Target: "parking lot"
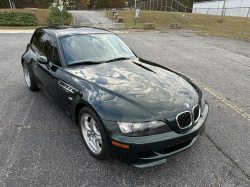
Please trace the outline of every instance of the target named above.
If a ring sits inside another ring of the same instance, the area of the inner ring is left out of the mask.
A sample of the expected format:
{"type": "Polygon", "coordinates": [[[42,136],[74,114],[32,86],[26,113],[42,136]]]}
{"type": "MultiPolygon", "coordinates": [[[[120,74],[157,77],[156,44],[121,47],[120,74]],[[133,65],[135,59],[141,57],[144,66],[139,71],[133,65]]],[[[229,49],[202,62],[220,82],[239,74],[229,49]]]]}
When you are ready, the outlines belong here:
{"type": "Polygon", "coordinates": [[[210,105],[210,114],[206,126],[205,134],[199,138],[192,148],[179,154],[169,157],[167,163],[150,168],[140,169],[124,164],[112,158],[105,161],[98,161],[92,157],[84,146],[77,127],[52,101],[39,91],[35,92],[30,92],[24,81],[20,59],[25,50],[27,44],[30,40],[31,34],[0,34],[0,80],[1,84],[0,93],[1,97],[0,112],[0,186],[143,186],[250,186],[250,101],[249,97],[250,89],[249,83],[250,79],[250,43],[223,38],[196,35],[188,32],[170,33],[146,34],[119,34],[123,41],[128,44],[137,55],[156,62],[180,72],[191,78],[202,88],[204,96],[210,105]]]}

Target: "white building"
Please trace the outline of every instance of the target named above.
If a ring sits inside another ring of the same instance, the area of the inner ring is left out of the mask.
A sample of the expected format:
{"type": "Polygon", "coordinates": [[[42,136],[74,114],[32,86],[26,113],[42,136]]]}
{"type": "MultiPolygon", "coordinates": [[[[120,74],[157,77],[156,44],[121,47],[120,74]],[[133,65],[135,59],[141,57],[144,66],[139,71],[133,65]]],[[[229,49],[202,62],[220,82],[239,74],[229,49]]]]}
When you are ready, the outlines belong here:
{"type": "MultiPolygon", "coordinates": [[[[210,16],[211,15],[221,15],[224,2],[224,0],[216,0],[212,1],[209,1],[197,2],[193,4],[193,13],[198,13],[203,14],[207,14],[207,11],[210,16]],[[209,8],[209,12],[208,12],[208,8],[209,8]]],[[[225,8],[227,8],[225,15],[228,16],[235,16],[246,17],[250,6],[250,0],[226,0],[225,8]]],[[[250,13],[249,16],[250,18],[250,13]]]]}

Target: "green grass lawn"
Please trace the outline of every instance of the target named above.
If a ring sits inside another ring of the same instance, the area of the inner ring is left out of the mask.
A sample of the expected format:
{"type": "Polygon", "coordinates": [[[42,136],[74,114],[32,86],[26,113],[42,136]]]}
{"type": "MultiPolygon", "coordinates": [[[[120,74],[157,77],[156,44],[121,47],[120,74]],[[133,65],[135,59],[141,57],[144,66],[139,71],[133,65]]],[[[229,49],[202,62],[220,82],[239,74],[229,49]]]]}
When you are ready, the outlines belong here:
{"type": "MultiPolygon", "coordinates": [[[[185,23],[184,21],[183,12],[171,12],[149,11],[140,11],[135,28],[143,28],[144,23],[155,23],[156,29],[169,29],[171,23],[181,23],[181,29],[191,29],[198,32],[203,33],[207,33],[216,36],[220,36],[250,41],[250,17],[248,20],[245,30],[244,35],[241,35],[244,24],[246,18],[242,17],[238,17],[228,16],[225,17],[222,32],[220,32],[221,26],[221,16],[209,15],[206,28],[205,27],[206,19],[206,15],[202,14],[196,14],[194,22],[194,13],[187,13],[185,19],[185,23]]],[[[125,29],[129,28],[134,27],[135,19],[135,11],[117,11],[118,15],[122,17],[124,22],[125,29]]],[[[106,12],[106,16],[114,21],[113,17],[112,12],[106,12]]]]}

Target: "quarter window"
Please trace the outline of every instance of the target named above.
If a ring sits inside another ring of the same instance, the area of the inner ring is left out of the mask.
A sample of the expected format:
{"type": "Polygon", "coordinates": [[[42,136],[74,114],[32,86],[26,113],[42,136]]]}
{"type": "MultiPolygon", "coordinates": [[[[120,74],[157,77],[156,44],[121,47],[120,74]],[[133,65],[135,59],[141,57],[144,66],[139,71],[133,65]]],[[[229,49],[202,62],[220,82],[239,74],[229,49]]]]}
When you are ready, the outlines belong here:
{"type": "Polygon", "coordinates": [[[34,35],[32,42],[32,44],[37,50],[41,52],[42,50],[41,44],[41,40],[44,34],[43,32],[36,32],[34,35]]]}

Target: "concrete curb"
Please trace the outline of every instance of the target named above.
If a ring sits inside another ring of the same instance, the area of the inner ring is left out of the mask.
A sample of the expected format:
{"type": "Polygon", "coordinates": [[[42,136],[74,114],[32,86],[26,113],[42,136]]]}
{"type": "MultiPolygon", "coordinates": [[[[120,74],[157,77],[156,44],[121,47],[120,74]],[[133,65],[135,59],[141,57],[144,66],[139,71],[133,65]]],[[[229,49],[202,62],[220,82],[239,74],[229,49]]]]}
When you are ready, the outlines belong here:
{"type": "Polygon", "coordinates": [[[131,29],[133,30],[109,30],[112,32],[118,34],[124,34],[122,33],[127,34],[143,34],[141,33],[146,34],[161,33],[160,31],[154,31],[150,30],[152,31],[146,30],[137,30],[131,29]]]}
{"type": "MultiPolygon", "coordinates": [[[[145,33],[160,33],[160,31],[154,31],[138,30],[108,30],[110,31],[117,34],[128,33],[138,33],[136,34],[145,33]]],[[[9,29],[3,30],[4,29],[0,30],[0,35],[1,33],[4,34],[21,33],[34,33],[35,29],[21,30],[22,29],[13,30],[9,29]]]]}
{"type": "Polygon", "coordinates": [[[0,33],[10,33],[8,34],[15,33],[34,33],[35,29],[29,29],[25,30],[17,29],[18,30],[14,29],[13,30],[11,29],[7,29],[3,30],[4,29],[0,30],[0,33]]]}

